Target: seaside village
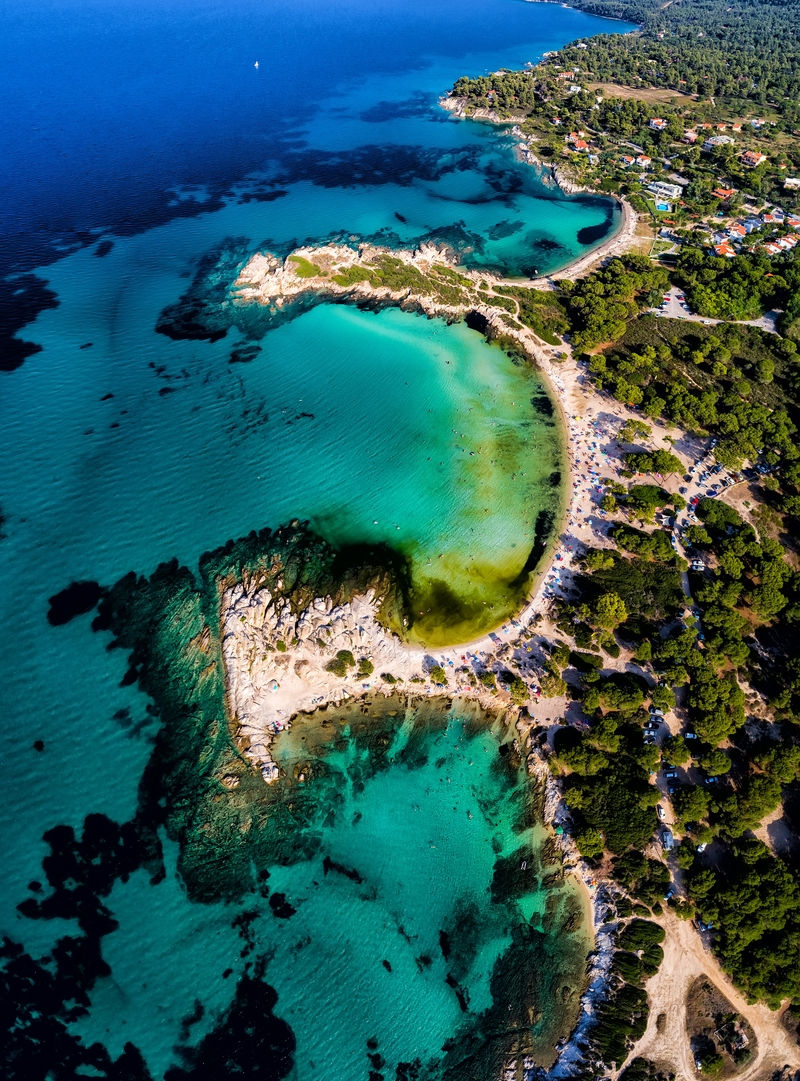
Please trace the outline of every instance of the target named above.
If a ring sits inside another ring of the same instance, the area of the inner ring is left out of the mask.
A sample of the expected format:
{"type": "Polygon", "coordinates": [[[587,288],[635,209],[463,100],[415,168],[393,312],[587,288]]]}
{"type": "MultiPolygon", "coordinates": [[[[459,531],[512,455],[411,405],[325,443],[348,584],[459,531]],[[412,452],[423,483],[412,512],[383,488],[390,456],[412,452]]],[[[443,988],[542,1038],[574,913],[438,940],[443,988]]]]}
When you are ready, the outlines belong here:
{"type": "Polygon", "coordinates": [[[624,194],[636,211],[650,219],[657,234],[653,255],[672,253],[690,236],[718,255],[731,257],[743,250],[760,250],[772,256],[791,250],[800,242],[800,143],[778,114],[736,116],[712,99],[701,101],[696,96],[649,88],[637,92],[591,77],[591,43],[581,42],[526,72],[513,73],[512,85],[508,85],[509,73],[500,72],[486,78],[485,100],[478,103],[493,113],[514,118],[522,155],[553,167],[557,176],[576,187],[624,194]],[[554,66],[571,54],[580,56],[584,64],[565,68],[554,66]],[[518,78],[528,78],[533,86],[529,95],[519,93],[518,78]],[[519,117],[519,100],[524,101],[526,116],[519,117]]]}
{"type": "MultiPolygon", "coordinates": [[[[710,214],[693,205],[689,191],[692,181],[686,176],[670,171],[674,166],[672,157],[654,158],[632,146],[630,153],[620,155],[619,163],[637,179],[646,208],[660,225],[659,237],[676,245],[681,242],[680,228],[706,234],[706,246],[718,255],[732,257],[745,248],[759,249],[773,256],[791,250],[800,242],[800,214],[736,188],[719,185],[710,192],[718,204],[710,214]]],[[[731,136],[728,124],[701,123],[683,133],[682,142],[694,146],[702,138],[702,152],[711,156],[717,147],[737,145],[734,136],[743,133],[743,123],[730,125],[731,136]]],[[[598,165],[600,158],[587,140],[587,131],[571,131],[564,139],[571,154],[586,154],[590,163],[598,165]]],[[[737,161],[742,168],[755,170],[767,164],[768,156],[761,151],[737,150],[737,161]]],[[[785,177],[782,190],[788,194],[800,191],[800,177],[785,177]]],[[[656,116],[649,119],[649,129],[659,133],[666,130],[668,121],[656,116]]],[[[752,120],[749,125],[756,129],[763,127],[763,121],[752,120]]]]}

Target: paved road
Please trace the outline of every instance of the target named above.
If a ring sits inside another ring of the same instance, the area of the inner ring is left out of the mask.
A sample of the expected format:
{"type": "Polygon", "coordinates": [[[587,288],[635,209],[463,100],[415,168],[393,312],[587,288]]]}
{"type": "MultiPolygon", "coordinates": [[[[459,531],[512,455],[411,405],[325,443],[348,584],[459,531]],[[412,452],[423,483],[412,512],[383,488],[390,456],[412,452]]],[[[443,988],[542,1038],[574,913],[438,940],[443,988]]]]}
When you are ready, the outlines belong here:
{"type": "MultiPolygon", "coordinates": [[[[662,295],[667,298],[659,308],[651,309],[651,313],[665,318],[680,319],[702,323],[706,325],[717,325],[721,323],[730,323],[736,321],[706,318],[692,313],[688,306],[682,298],[684,294],[678,287],[672,287],[662,295]]],[[[780,313],[771,310],[756,320],[740,321],[740,325],[754,326],[771,333],[777,333],[776,323],[780,313]]]]}

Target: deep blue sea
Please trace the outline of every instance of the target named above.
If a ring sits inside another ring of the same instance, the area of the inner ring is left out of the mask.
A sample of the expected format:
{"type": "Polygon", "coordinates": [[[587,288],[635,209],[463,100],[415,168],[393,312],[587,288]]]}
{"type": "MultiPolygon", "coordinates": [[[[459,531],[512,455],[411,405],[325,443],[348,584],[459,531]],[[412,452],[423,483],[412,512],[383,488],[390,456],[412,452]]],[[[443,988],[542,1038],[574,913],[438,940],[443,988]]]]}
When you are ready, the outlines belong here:
{"type": "Polygon", "coordinates": [[[471,331],[401,312],[366,313],[326,304],[252,342],[237,329],[218,340],[173,339],[155,331],[160,315],[188,289],[211,253],[286,252],[299,242],[375,240],[396,247],[433,239],[453,246],[467,263],[522,275],[564,264],[616,225],[612,203],[592,197],[566,198],[515,159],[512,138],[484,125],[454,120],[436,104],[458,76],[520,66],[575,38],[631,29],[556,5],[507,0],[284,1],[264,4],[179,0],[24,4],[6,0],[0,36],[0,543],[2,831],[2,997],[16,1002],[20,1021],[0,1067],[8,1079],[261,1077],[374,1081],[477,1076],[507,967],[535,949],[541,1055],[558,1034],[552,1003],[563,1004],[586,944],[564,939],[571,897],[548,886],[536,856],[542,837],[516,821],[525,779],[497,765],[503,732],[477,728],[456,712],[437,725],[410,713],[386,722],[398,755],[339,797],[371,742],[342,719],[335,740],[320,749],[319,803],[337,807],[305,824],[314,852],[289,866],[270,865],[271,890],[289,906],[265,904],[266,891],[238,901],[188,901],[174,844],[161,836],[163,874],[131,854],[130,823],[160,723],[146,695],[126,676],[127,660],[84,615],[61,627],[48,624],[48,599],[77,579],[111,584],[129,571],[145,574],[172,557],[193,568],[202,552],[251,530],[302,517],[334,543],[368,540],[394,544],[420,569],[441,558],[455,577],[470,563],[487,591],[514,577],[530,550],[538,517],[559,499],[559,441],[537,380],[471,331]],[[524,844],[535,874],[509,895],[492,887],[524,844]],[[453,1072],[457,1048],[470,1046],[474,1057],[453,1072]],[[326,857],[359,877],[323,870],[326,857]]]}

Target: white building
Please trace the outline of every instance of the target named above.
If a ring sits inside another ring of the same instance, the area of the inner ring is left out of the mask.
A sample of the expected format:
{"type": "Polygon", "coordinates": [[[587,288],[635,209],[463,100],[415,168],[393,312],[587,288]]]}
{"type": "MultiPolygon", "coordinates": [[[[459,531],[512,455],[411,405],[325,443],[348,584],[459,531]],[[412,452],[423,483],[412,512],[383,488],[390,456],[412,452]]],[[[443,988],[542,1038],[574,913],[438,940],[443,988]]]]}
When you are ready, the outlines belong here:
{"type": "Polygon", "coordinates": [[[674,200],[678,199],[684,194],[680,185],[657,181],[648,185],[648,191],[663,198],[674,200]]]}

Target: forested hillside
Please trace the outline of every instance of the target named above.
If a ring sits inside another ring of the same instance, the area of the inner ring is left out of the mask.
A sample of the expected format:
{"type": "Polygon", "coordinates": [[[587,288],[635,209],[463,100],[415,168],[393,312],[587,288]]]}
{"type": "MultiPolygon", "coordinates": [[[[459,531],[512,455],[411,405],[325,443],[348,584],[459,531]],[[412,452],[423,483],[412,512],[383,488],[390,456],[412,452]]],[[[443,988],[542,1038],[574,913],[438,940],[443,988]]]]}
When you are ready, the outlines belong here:
{"type": "Polygon", "coordinates": [[[760,105],[780,105],[784,119],[796,126],[800,121],[800,1],[740,0],[734,4],[723,0],[677,0],[669,5],[648,0],[575,0],[574,6],[590,12],[640,23],[639,34],[593,37],[589,51],[571,47],[561,51],[561,59],[586,64],[597,77],[631,85],[661,85],[704,96],[748,99],[760,105]]]}

